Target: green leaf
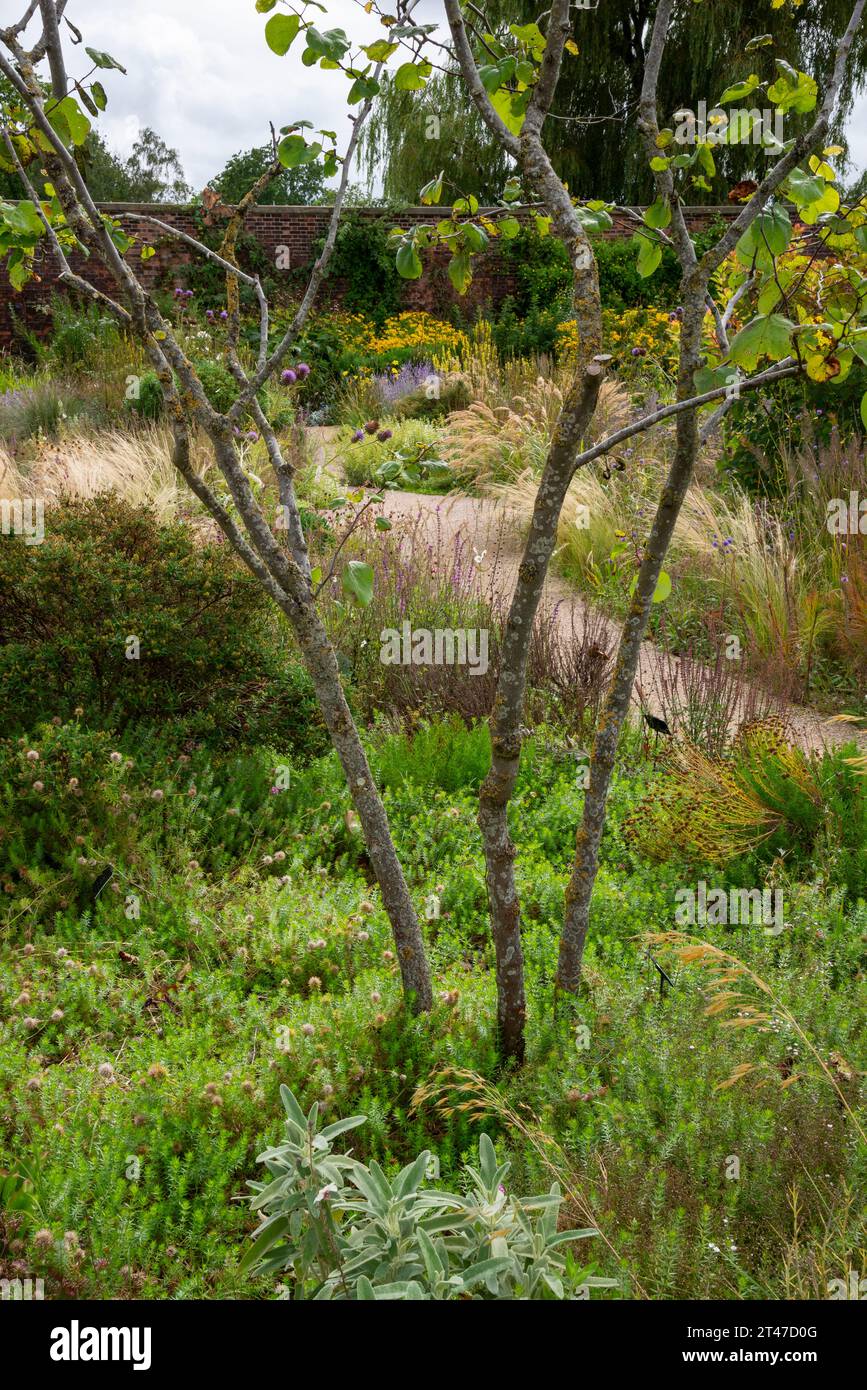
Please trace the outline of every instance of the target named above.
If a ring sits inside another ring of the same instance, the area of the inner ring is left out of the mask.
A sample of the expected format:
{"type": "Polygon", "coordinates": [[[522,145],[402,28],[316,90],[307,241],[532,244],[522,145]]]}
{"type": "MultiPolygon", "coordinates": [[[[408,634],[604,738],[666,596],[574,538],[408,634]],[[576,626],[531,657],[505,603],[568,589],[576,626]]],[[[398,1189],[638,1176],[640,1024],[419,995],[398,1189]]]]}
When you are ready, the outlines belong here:
{"type": "Polygon", "coordinates": [[[270,49],[279,56],[285,56],[298,34],[301,26],[301,20],[299,16],[294,14],[279,14],[273,16],[265,26],[265,39],[270,49]]]}
{"type": "Polygon", "coordinates": [[[442,198],[444,171],[441,171],[439,175],[423,186],[419,194],[419,198],[422,205],[438,204],[442,198]]]}
{"type": "Polygon", "coordinates": [[[498,90],[491,95],[491,102],[496,112],[511,133],[519,136],[524,122],[524,112],[514,112],[512,96],[507,90],[498,90]]]}
{"type": "Polygon", "coordinates": [[[401,65],[396,71],[393,78],[393,83],[397,90],[413,91],[423,89],[432,69],[432,65],[425,61],[420,63],[408,62],[401,65]]]}
{"type": "Polygon", "coordinates": [[[302,1127],[306,1128],[306,1118],[293,1092],[285,1084],[281,1084],[280,1089],[281,1100],[289,1120],[302,1127]]]}
{"type": "Polygon", "coordinates": [[[278,157],[282,165],[289,169],[294,168],[314,162],[322,151],[322,145],[315,143],[308,145],[302,136],[296,134],[287,136],[281,141],[278,150],[278,157]]]}
{"type": "Polygon", "coordinates": [[[861,397],[860,408],[860,414],[863,425],[867,431],[867,392],[861,397]]]}
{"type": "Polygon", "coordinates": [[[366,1123],[367,1115],[358,1114],[341,1119],[326,1126],[321,1130],[321,1135],[325,1140],[330,1140],[347,1131],[366,1123]]]}
{"type": "Polygon", "coordinates": [[[517,236],[520,232],[520,223],[518,219],[513,217],[505,217],[500,220],[498,224],[500,232],[505,238],[509,240],[517,236]]]}
{"type": "Polygon", "coordinates": [[[785,181],[785,191],[799,209],[812,203],[818,202],[822,197],[825,191],[825,181],[800,168],[795,168],[785,181]]]}
{"type": "Polygon", "coordinates": [[[380,39],[365,47],[363,51],[370,60],[378,64],[385,61],[398,49],[399,45],[386,39],[380,39]]]}
{"type": "Polygon", "coordinates": [[[398,249],[396,257],[396,268],[401,277],[407,279],[419,279],[423,272],[423,266],[414,242],[404,242],[398,249]]]}
{"type": "Polygon", "coordinates": [[[75,88],[85,109],[92,117],[97,118],[99,113],[97,106],[88,92],[76,80],[75,88]]]}
{"type": "Polygon", "coordinates": [[[792,235],[792,228],[790,218],[782,206],[774,206],[773,208],[760,214],[741,237],[736,246],[736,253],[743,264],[750,265],[755,257],[768,262],[774,257],[781,255],[788,248],[792,235]]]}
{"type": "Polygon", "coordinates": [[[62,135],[65,126],[73,143],[77,146],[83,145],[92,128],[90,122],[81,110],[75,99],[68,95],[54,107],[46,111],[49,121],[58,133],[62,135]]]}
{"type": "Polygon", "coordinates": [[[464,294],[472,279],[470,264],[470,257],[468,252],[460,252],[452,257],[448,267],[449,278],[456,291],[460,294],[464,294]]]}
{"type": "Polygon", "coordinates": [[[777,362],[789,354],[791,341],[790,336],[795,326],[790,320],[779,314],[758,315],[737,334],[731,344],[730,355],[733,362],[749,371],[755,368],[760,358],[767,357],[777,362]]]}
{"type": "Polygon", "coordinates": [[[474,223],[465,223],[462,228],[462,236],[465,246],[470,252],[475,253],[483,251],[489,243],[489,237],[483,228],[474,223]]]}
{"type": "Polygon", "coordinates": [[[126,69],[116,60],[109,54],[105,52],[86,47],[85,51],[90,58],[94,65],[102,69],[112,69],[117,70],[126,76],[126,69]]]}
{"type": "Polygon", "coordinates": [[[647,208],[643,219],[647,226],[654,229],[664,229],[670,224],[672,215],[670,206],[667,199],[658,198],[647,208]]]}
{"type": "Polygon", "coordinates": [[[241,1273],[246,1273],[258,1265],[261,1259],[271,1248],[289,1229],[289,1220],[286,1215],[279,1213],[270,1218],[260,1230],[246,1254],[241,1261],[239,1267],[241,1273]]]}
{"type": "Polygon", "coordinates": [[[802,114],[812,111],[817,103],[818,87],[814,79],[807,74],[799,72],[795,75],[796,81],[793,86],[790,75],[794,70],[784,71],[788,66],[777,60],[777,66],[784,70],[779,80],[768,88],[768,96],[781,112],[792,111],[802,114]]]}
{"type": "Polygon", "coordinates": [[[746,80],[729,86],[720,97],[718,105],[721,105],[747,97],[760,85],[760,78],[755,74],[751,74],[746,80]]]}
{"type": "Polygon", "coordinates": [[[337,64],[350,49],[350,41],[344,30],[337,28],[325,31],[320,31],[311,25],[306,32],[306,38],[308,50],[314,53],[317,58],[323,59],[328,63],[337,64]]]}
{"type": "Polygon", "coordinates": [[[377,95],[380,90],[380,84],[375,78],[361,75],[356,77],[352,84],[347,98],[348,104],[352,105],[377,95]]]}
{"type": "Polygon", "coordinates": [[[502,81],[499,64],[484,64],[479,69],[479,75],[485,90],[490,94],[494,94],[502,84],[502,81]]]}
{"type": "Polygon", "coordinates": [[[392,522],[387,518],[383,516],[378,516],[375,521],[375,529],[386,532],[392,530],[392,522]]]}
{"type": "Polygon", "coordinates": [[[661,262],[662,256],[662,246],[658,241],[642,236],[638,236],[638,249],[637,268],[639,276],[646,279],[653,274],[661,262]]]}
{"type": "Polygon", "coordinates": [[[13,289],[20,292],[32,277],[33,260],[31,256],[25,256],[21,248],[17,248],[8,254],[6,265],[8,277],[13,289]]]}
{"type": "Polygon", "coordinates": [[[3,212],[3,225],[8,227],[19,237],[25,240],[34,241],[43,235],[45,229],[35,204],[30,200],[22,200],[16,205],[5,205],[3,212]]]}
{"type": "Polygon", "coordinates": [[[372,600],[374,588],[374,572],[372,566],[364,562],[354,560],[350,560],[343,571],[342,582],[343,591],[349,596],[353,598],[363,607],[368,606],[372,600]]]}
{"type": "MultiPolygon", "coordinates": [[[[670,596],[672,589],[671,577],[663,569],[659,575],[654,593],[651,601],[655,604],[663,602],[670,596]]],[[[630,588],[630,595],[634,594],[638,581],[639,576],[636,574],[633,579],[630,588]]]]}
{"type": "Polygon", "coordinates": [[[511,203],[520,200],[522,196],[522,190],[520,182],[518,178],[512,176],[507,181],[503,190],[503,198],[505,202],[511,203]]]}
{"type": "Polygon", "coordinates": [[[91,93],[94,101],[97,107],[100,111],[104,111],[107,106],[107,96],[101,83],[95,81],[91,86],[91,93]]]}

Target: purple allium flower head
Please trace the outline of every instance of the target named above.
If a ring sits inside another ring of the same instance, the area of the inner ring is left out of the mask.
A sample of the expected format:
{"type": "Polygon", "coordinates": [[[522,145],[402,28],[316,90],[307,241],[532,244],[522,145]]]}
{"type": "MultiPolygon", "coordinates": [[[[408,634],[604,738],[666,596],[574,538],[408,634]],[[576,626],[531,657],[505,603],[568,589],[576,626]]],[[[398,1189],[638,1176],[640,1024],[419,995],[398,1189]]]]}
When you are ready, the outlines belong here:
{"type": "Polygon", "coordinates": [[[281,374],[281,380],[284,385],[294,385],[298,378],[296,372],[290,368],[291,369],[285,369],[281,374]]]}
{"type": "Polygon", "coordinates": [[[225,322],[229,317],[227,309],[220,312],[220,319],[225,322]]]}
{"type": "Polygon", "coordinates": [[[359,442],[363,440],[365,436],[364,430],[358,428],[353,434],[351,438],[351,442],[359,442]]]}
{"type": "Polygon", "coordinates": [[[305,362],[299,362],[296,366],[296,370],[298,378],[303,380],[310,375],[310,366],[305,362]]]}
{"type": "Polygon", "coordinates": [[[377,435],[377,439],[381,442],[386,442],[392,438],[392,431],[389,429],[381,429],[377,435]]]}

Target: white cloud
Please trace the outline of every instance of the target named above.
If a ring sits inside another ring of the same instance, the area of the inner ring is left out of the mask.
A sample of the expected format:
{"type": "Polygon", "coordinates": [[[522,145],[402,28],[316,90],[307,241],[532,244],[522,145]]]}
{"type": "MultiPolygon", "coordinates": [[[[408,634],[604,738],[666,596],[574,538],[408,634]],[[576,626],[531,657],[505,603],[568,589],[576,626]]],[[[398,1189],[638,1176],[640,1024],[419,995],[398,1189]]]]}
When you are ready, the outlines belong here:
{"type": "MultiPolygon", "coordinates": [[[[302,117],[336,132],[344,145],[351,129],[345,104],[346,80],[341,73],[302,67],[300,41],[283,59],[269,51],[264,38],[265,18],[256,12],[253,0],[140,0],[136,6],[110,5],[104,0],[71,0],[66,12],[89,46],[107,51],[127,68],[127,77],[111,71],[100,75],[109,97],[108,109],[98,125],[110,147],[125,154],[141,126],[151,125],[169,145],[177,148],[189,182],[201,189],[234,152],[267,142],[270,121],[278,128],[302,117]]],[[[384,33],[380,23],[351,0],[335,0],[329,4],[328,27],[343,27],[351,36],[368,42],[384,33]]],[[[75,47],[66,49],[71,76],[86,70],[87,59],[75,47]]]]}
{"type": "MultiPolygon", "coordinates": [[[[299,41],[283,59],[269,51],[264,39],[265,18],[256,12],[253,0],[141,0],[134,6],[99,0],[70,0],[66,14],[82,31],[87,45],[108,51],[128,68],[128,76],[108,72],[100,75],[109,94],[109,107],[99,125],[110,147],[126,154],[141,126],[150,125],[178,151],[188,180],[200,190],[233,153],[267,141],[271,121],[277,128],[301,117],[337,132],[342,146],[351,130],[345,102],[346,80],[340,73],[302,67],[299,41]]],[[[327,27],[343,27],[354,40],[370,41],[384,33],[379,21],[353,0],[329,0],[327,27]]],[[[849,123],[853,168],[859,172],[867,166],[867,91],[857,98],[849,123]]],[[[441,5],[423,0],[415,18],[445,24],[441,5]]],[[[73,47],[69,51],[71,74],[83,71],[84,60],[73,47]]]]}

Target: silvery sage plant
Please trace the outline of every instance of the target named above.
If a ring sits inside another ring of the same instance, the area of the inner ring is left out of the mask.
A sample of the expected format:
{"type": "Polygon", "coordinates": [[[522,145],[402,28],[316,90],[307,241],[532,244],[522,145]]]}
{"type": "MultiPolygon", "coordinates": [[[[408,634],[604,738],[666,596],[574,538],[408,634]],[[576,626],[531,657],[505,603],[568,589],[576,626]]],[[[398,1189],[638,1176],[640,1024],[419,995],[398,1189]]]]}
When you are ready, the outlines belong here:
{"type": "Polygon", "coordinates": [[[598,1233],[592,1229],[557,1231],[562,1196],[556,1183],[546,1195],[521,1198],[508,1194],[504,1184],[510,1165],[498,1162],[493,1144],[486,1134],[479,1139],[478,1166],[465,1165],[466,1194],[425,1187],[432,1156],[425,1150],[390,1181],[376,1161],[368,1165],[332,1148],[339,1136],[366,1122],[359,1114],[320,1127],[318,1102],[305,1115],[293,1093],[283,1085],[281,1093],[286,1114],[285,1141],[259,1155],[272,1178],[268,1183],[254,1182],[251,1205],[264,1218],[241,1265],[245,1271],[288,1275],[281,1294],[285,1299],[388,1300],[474,1299],[567,1300],[589,1296],[590,1287],[614,1287],[617,1281],[591,1276],[572,1256],[569,1245],[598,1233]]]}

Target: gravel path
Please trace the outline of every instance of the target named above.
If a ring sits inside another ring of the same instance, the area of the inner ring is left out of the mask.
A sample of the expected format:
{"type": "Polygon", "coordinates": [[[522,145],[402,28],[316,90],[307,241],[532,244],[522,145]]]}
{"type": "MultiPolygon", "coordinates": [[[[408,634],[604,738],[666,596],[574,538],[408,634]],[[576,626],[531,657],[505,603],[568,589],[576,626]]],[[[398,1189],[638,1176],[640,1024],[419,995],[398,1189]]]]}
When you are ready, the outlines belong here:
{"type": "MultiPolygon", "coordinates": [[[[421,527],[429,543],[450,545],[460,533],[467,538],[478,554],[488,551],[480,567],[482,577],[496,555],[494,571],[499,595],[508,600],[513,592],[521,556],[524,524],[519,516],[504,505],[488,499],[453,494],[438,496],[398,491],[386,493],[385,514],[395,521],[401,519],[421,527]]],[[[684,691],[680,660],[647,641],[642,644],[636,686],[640,686],[646,707],[651,714],[666,714],[663,691],[684,691]]],[[[806,749],[817,750],[854,741],[867,750],[867,733],[845,724],[833,723],[819,712],[790,704],[784,711],[793,738],[806,749]]],[[[564,635],[581,632],[592,609],[567,580],[550,572],[543,599],[543,608],[553,611],[564,635]]],[[[614,653],[620,636],[620,624],[593,611],[594,624],[601,622],[609,638],[609,650],[614,653]]],[[[333,469],[326,461],[326,447],[334,431],[326,428],[319,432],[322,464],[333,469]]],[[[632,698],[637,712],[640,706],[635,691],[632,698]]]]}
{"type": "MultiPolygon", "coordinates": [[[[455,495],[435,496],[394,491],[387,495],[384,511],[392,520],[404,519],[421,525],[430,543],[436,543],[438,538],[449,544],[461,532],[479,553],[488,552],[480,568],[483,576],[490,557],[496,553],[497,586],[506,598],[512,596],[522,548],[522,527],[518,515],[492,500],[455,495]]],[[[680,674],[680,659],[670,655],[649,641],[642,644],[637,680],[649,713],[665,713],[663,691],[684,690],[680,674]]],[[[814,710],[792,705],[784,712],[794,738],[807,749],[820,749],[856,740],[867,748],[867,735],[843,724],[833,723],[814,710]]],[[[565,635],[581,631],[590,611],[589,605],[563,577],[549,573],[542,606],[553,611],[565,635]]],[[[620,624],[606,617],[602,620],[610,640],[610,651],[615,652],[620,635],[620,624]]],[[[639,706],[637,694],[632,695],[637,710],[639,706]]]]}

